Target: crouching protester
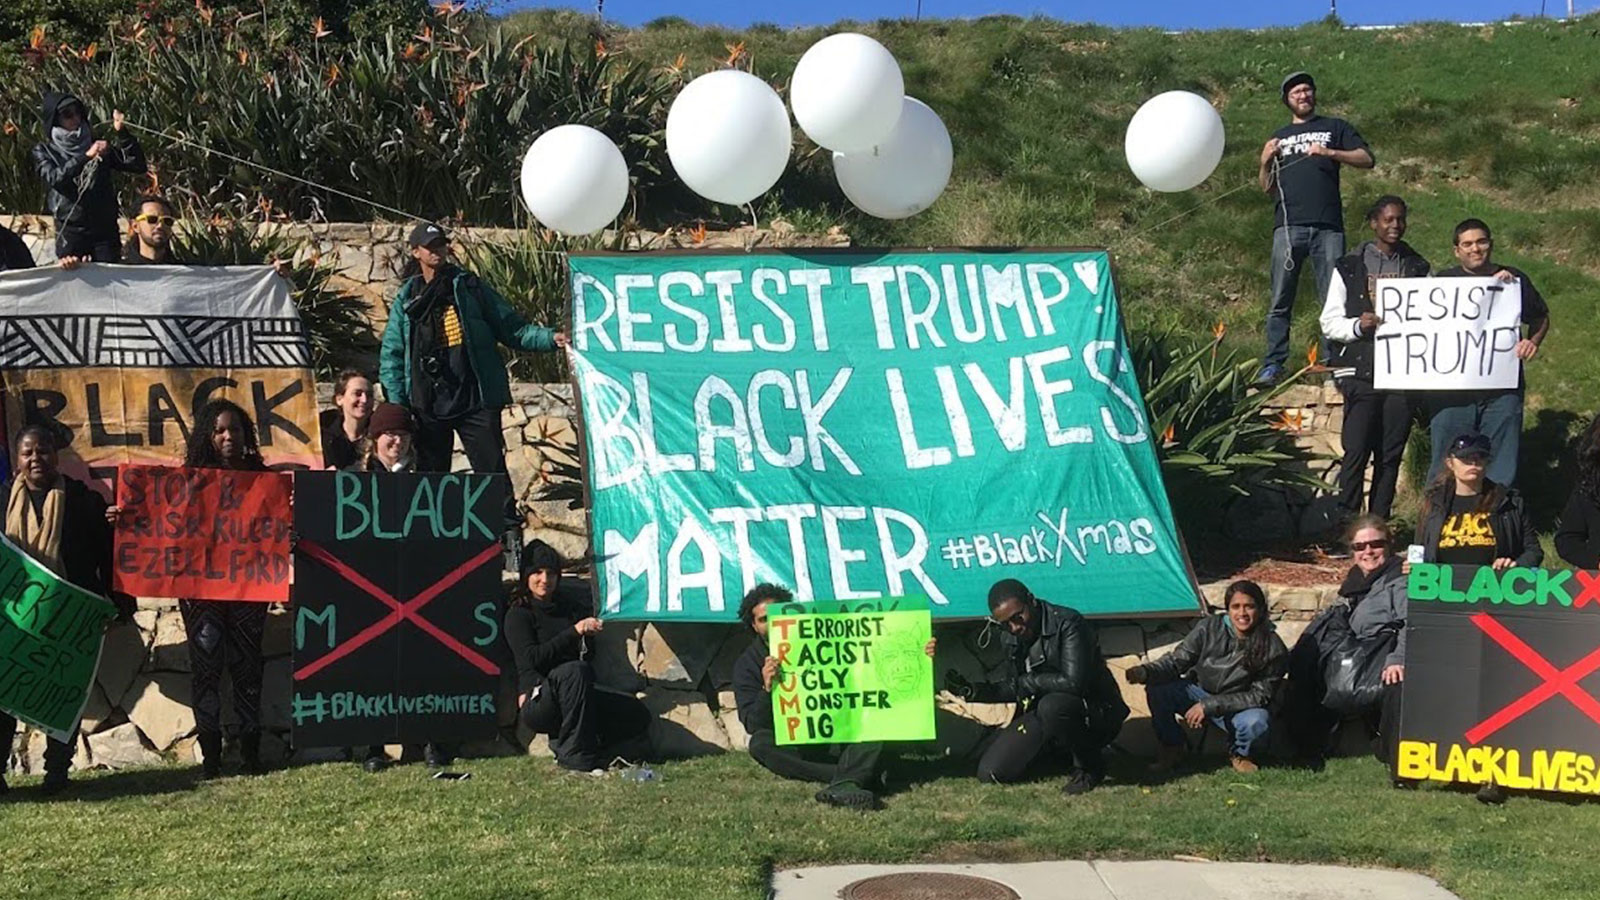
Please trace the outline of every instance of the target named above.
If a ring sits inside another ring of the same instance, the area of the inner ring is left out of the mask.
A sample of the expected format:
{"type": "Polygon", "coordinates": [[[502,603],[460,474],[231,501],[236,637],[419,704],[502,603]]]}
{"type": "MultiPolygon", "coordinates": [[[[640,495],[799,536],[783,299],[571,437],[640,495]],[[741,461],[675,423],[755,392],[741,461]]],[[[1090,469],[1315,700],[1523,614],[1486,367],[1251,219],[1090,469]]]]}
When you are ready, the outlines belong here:
{"type": "Polygon", "coordinates": [[[946,687],[957,696],[980,702],[1016,701],[1018,707],[1010,723],[996,735],[979,760],[979,781],[999,783],[1018,782],[1039,759],[1052,755],[1069,759],[1073,768],[1063,791],[1070,796],[1088,792],[1105,780],[1104,748],[1114,740],[1129,712],[1098,645],[1093,626],[1076,610],[1037,599],[1022,582],[1008,578],[992,585],[988,597],[991,625],[1002,625],[1001,644],[1011,672],[1003,682],[970,684],[954,670],[946,674],[946,687]]]}
{"type": "Polygon", "coordinates": [[[535,734],[547,734],[558,766],[575,771],[602,776],[608,763],[617,757],[636,759],[649,753],[648,730],[652,715],[637,698],[597,688],[591,661],[591,637],[603,629],[603,621],[593,615],[593,604],[586,593],[560,591],[562,559],[550,545],[534,539],[521,552],[521,580],[510,596],[503,629],[517,667],[520,722],[535,734]]]}
{"type": "MultiPolygon", "coordinates": [[[[748,753],[766,769],[784,778],[826,784],[814,797],[820,803],[848,808],[877,809],[880,803],[872,787],[883,785],[887,746],[881,742],[823,745],[818,744],[781,746],[777,743],[772,703],[772,687],[782,676],[779,661],[769,654],[768,630],[769,608],[793,603],[793,594],[783,586],[759,584],[743,597],[739,612],[740,620],[752,631],[755,640],[735,662],[732,675],[737,714],[749,737],[748,753]]],[[[930,639],[924,649],[930,659],[935,654],[936,640],[930,639]]]]}
{"type": "MultiPolygon", "coordinates": [[[[1317,767],[1329,752],[1338,725],[1347,714],[1359,715],[1370,734],[1375,735],[1374,753],[1393,773],[1398,745],[1406,644],[1407,582],[1403,558],[1394,552],[1392,529],[1383,518],[1367,514],[1352,521],[1346,538],[1354,563],[1341,584],[1336,601],[1310,624],[1290,655],[1289,730],[1300,755],[1317,767]],[[1344,682],[1345,660],[1350,661],[1348,683],[1330,687],[1328,671],[1337,666],[1344,682]]],[[[1396,779],[1397,787],[1410,784],[1396,779]]]]}
{"type": "MultiPolygon", "coordinates": [[[[113,528],[106,515],[107,503],[88,486],[58,472],[56,438],[42,426],[30,425],[20,430],[13,448],[16,470],[7,498],[4,529],[7,537],[36,562],[62,578],[86,590],[107,595],[112,569],[113,528]]],[[[77,735],[66,741],[48,740],[44,756],[45,774],[42,788],[45,794],[55,794],[66,788],[77,735]]],[[[8,791],[4,776],[18,725],[12,716],[0,711],[0,795],[8,791]]],[[[122,617],[132,616],[133,606],[131,597],[111,595],[122,617]]]]}
{"type": "Polygon", "coordinates": [[[1126,674],[1130,684],[1145,684],[1152,725],[1160,746],[1151,771],[1168,772],[1187,756],[1187,744],[1177,723],[1179,716],[1190,729],[1203,729],[1208,720],[1230,735],[1230,761],[1234,770],[1244,774],[1257,772],[1257,755],[1266,743],[1270,722],[1268,710],[1283,676],[1288,651],[1268,618],[1264,591],[1252,581],[1240,580],[1227,587],[1225,614],[1204,617],[1174,650],[1154,662],[1131,667],[1126,674]]]}

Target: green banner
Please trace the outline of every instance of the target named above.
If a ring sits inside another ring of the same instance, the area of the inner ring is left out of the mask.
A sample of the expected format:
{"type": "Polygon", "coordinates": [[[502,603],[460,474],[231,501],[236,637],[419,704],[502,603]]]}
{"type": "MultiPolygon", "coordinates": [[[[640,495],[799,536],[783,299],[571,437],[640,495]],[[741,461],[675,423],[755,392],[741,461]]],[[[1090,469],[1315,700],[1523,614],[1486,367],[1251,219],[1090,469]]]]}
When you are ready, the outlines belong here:
{"type": "Polygon", "coordinates": [[[1600,572],[1535,568],[1511,568],[1498,572],[1488,566],[1454,566],[1426,563],[1412,564],[1408,579],[1408,601],[1413,602],[1429,602],[1483,605],[1584,607],[1592,603],[1600,610],[1600,572]]]}
{"type": "Polygon", "coordinates": [[[1143,402],[1124,338],[1109,256],[1103,251],[806,251],[793,252],[576,254],[570,257],[574,364],[583,418],[597,590],[607,618],[734,621],[740,597],[758,582],[785,583],[802,599],[927,595],[937,617],[981,617],[989,585],[1004,577],[1022,578],[1039,596],[1058,598],[1091,615],[1194,612],[1199,602],[1172,519],[1143,402]]]}
{"type": "MultiPolygon", "coordinates": [[[[769,654],[779,662],[779,674],[771,690],[777,743],[781,745],[931,740],[935,737],[933,663],[925,648],[931,637],[931,617],[925,604],[896,598],[867,611],[844,611],[839,604],[820,603],[797,615],[794,604],[781,610],[769,608],[769,654]]],[[[855,610],[873,604],[853,604],[855,610]]]]}
{"type": "Polygon", "coordinates": [[[0,709],[58,739],[65,740],[76,730],[99,660],[105,627],[117,614],[110,601],[72,585],[40,565],[9,540],[0,535],[0,709]]]}

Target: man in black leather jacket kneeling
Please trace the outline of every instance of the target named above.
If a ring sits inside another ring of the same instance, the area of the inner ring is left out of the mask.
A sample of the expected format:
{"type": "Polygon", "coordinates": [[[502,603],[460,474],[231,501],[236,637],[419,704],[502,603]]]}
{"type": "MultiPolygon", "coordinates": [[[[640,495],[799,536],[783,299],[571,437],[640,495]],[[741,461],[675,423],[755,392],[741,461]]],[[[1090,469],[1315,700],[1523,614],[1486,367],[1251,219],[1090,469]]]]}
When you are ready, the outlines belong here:
{"type": "Polygon", "coordinates": [[[1129,711],[1099,649],[1093,626],[1075,610],[1038,600],[1021,581],[1007,578],[991,586],[988,599],[991,621],[1006,629],[1000,637],[1012,671],[1004,681],[972,685],[952,669],[946,676],[947,688],[959,696],[982,702],[1017,701],[1017,713],[982,754],[977,775],[984,782],[1005,783],[1020,780],[1033,763],[1047,754],[1070,754],[1074,769],[1063,790],[1070,796],[1090,791],[1105,779],[1103,748],[1116,737],[1129,711]]]}

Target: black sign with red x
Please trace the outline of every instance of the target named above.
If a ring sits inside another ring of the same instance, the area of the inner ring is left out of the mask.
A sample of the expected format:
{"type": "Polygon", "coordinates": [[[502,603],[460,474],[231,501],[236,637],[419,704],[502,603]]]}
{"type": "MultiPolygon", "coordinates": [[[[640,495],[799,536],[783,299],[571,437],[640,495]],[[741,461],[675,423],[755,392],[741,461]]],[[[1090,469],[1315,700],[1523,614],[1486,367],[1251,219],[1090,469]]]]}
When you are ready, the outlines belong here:
{"type": "Polygon", "coordinates": [[[292,726],[296,746],[345,746],[392,743],[455,742],[493,737],[502,663],[501,618],[505,479],[502,475],[300,472],[295,476],[295,550],[292,726]]]}
{"type": "Polygon", "coordinates": [[[1421,582],[1414,570],[1408,610],[1398,775],[1479,784],[1494,782],[1510,788],[1592,794],[1600,793],[1600,604],[1585,595],[1596,580],[1591,573],[1530,570],[1492,571],[1475,567],[1432,567],[1421,582]]]}

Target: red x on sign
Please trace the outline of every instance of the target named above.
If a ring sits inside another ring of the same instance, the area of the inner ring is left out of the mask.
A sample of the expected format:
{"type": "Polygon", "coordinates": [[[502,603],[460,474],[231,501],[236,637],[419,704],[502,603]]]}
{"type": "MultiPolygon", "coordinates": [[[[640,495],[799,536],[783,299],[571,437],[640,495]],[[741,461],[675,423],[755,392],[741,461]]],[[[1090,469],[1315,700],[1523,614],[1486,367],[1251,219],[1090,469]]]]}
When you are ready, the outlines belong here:
{"type": "Polygon", "coordinates": [[[1590,718],[1600,725],[1600,701],[1579,687],[1577,682],[1600,668],[1600,647],[1565,669],[1559,670],[1498,621],[1486,613],[1471,615],[1472,623],[1543,680],[1543,683],[1468,730],[1465,735],[1470,743],[1477,744],[1558,693],[1564,696],[1590,718]]]}
{"type": "Polygon", "coordinates": [[[1573,608],[1581,608],[1592,602],[1600,606],[1600,573],[1592,573],[1581,570],[1575,570],[1574,575],[1582,589],[1573,601],[1573,608]]]}
{"type": "Polygon", "coordinates": [[[419,610],[485,562],[500,555],[501,547],[493,545],[461,565],[403,604],[317,544],[302,540],[295,545],[297,550],[332,569],[352,584],[391,608],[391,612],[317,660],[296,671],[293,677],[298,680],[307,678],[398,625],[402,621],[410,621],[487,675],[499,675],[499,667],[440,628],[420,616],[419,610]]]}

